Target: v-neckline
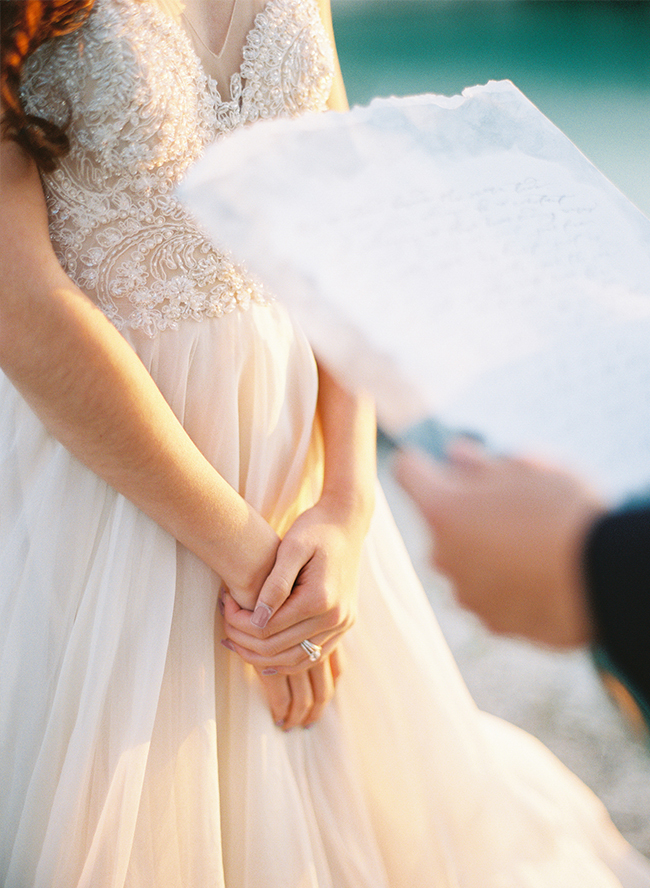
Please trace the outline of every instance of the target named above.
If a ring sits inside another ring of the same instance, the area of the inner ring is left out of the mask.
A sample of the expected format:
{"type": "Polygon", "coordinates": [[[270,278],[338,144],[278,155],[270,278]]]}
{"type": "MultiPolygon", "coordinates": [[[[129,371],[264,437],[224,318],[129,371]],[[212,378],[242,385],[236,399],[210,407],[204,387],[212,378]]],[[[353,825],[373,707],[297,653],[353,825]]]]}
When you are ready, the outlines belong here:
{"type": "MultiPolygon", "coordinates": [[[[190,34],[177,17],[170,14],[158,5],[157,0],[149,0],[154,7],[172,23],[177,32],[183,36],[199,69],[209,83],[215,88],[221,99],[221,85],[216,78],[208,72],[194,45],[190,34]]],[[[267,0],[260,10],[256,12],[251,26],[246,33],[241,48],[242,60],[233,72],[229,75],[227,84],[222,85],[229,89],[232,76],[241,76],[245,60],[245,52],[261,28],[260,16],[276,3],[281,0],[267,0]]],[[[221,56],[228,43],[231,32],[237,0],[234,1],[233,12],[225,40],[220,52],[221,56]]]]}
{"type": "MultiPolygon", "coordinates": [[[[194,36],[209,56],[220,62],[228,45],[233,29],[233,24],[235,20],[235,14],[240,0],[233,0],[228,23],[220,48],[217,53],[213,50],[205,43],[191,19],[187,15],[184,7],[180,13],[180,18],[186,22],[194,36]]],[[[245,43],[250,32],[250,28],[246,35],[245,43]]],[[[252,27],[256,24],[254,20],[252,27]]]]}

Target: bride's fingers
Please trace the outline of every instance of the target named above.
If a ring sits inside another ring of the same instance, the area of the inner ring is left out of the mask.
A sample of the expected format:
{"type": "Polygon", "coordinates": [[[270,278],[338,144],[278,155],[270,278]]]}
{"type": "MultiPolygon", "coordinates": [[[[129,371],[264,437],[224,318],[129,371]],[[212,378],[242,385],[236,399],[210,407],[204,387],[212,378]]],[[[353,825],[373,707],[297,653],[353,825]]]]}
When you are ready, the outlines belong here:
{"type": "Polygon", "coordinates": [[[290,599],[264,628],[258,628],[250,623],[250,611],[241,609],[227,592],[223,597],[223,612],[224,619],[230,629],[240,633],[237,642],[246,647],[261,650],[259,646],[253,645],[252,639],[274,641],[269,650],[286,648],[316,634],[338,636],[349,629],[353,622],[352,615],[347,613],[341,617],[334,610],[315,615],[306,594],[301,601],[293,600],[301,597],[299,591],[293,593],[290,599]],[[250,642],[245,641],[245,637],[249,638],[250,642]]]}
{"type": "MultiPolygon", "coordinates": [[[[223,632],[237,646],[279,663],[283,652],[295,649],[306,639],[321,646],[325,643],[339,638],[348,626],[328,628],[331,621],[318,617],[312,617],[292,625],[288,628],[271,634],[263,630],[251,631],[249,616],[250,612],[241,609],[227,592],[223,597],[223,632]]],[[[296,665],[295,657],[286,665],[296,665]]]]}
{"type": "Polygon", "coordinates": [[[329,660],[329,666],[334,686],[335,686],[344,668],[344,657],[342,647],[338,646],[330,653],[329,660]]]}
{"type": "Polygon", "coordinates": [[[276,725],[285,730],[298,726],[309,727],[318,721],[334,695],[336,681],[340,672],[340,651],[336,648],[330,656],[313,666],[309,671],[298,676],[268,675],[257,672],[265,691],[273,719],[276,725]]]}
{"type": "Polygon", "coordinates": [[[312,688],[313,704],[312,708],[303,726],[308,727],[317,722],[334,694],[335,684],[329,659],[317,663],[308,673],[312,688]]]}
{"type": "Polygon", "coordinates": [[[314,699],[312,685],[308,672],[304,672],[289,676],[287,680],[289,684],[292,699],[288,714],[285,721],[284,730],[290,730],[295,727],[304,726],[308,723],[308,719],[314,705],[314,699]]]}
{"type": "Polygon", "coordinates": [[[291,691],[288,678],[283,675],[265,675],[258,671],[258,675],[265,691],[274,722],[277,726],[283,728],[290,710],[292,701],[291,691]]]}
{"type": "MultiPolygon", "coordinates": [[[[265,652],[261,653],[239,644],[230,637],[221,640],[222,644],[229,650],[238,655],[246,662],[268,675],[279,673],[286,675],[294,675],[310,669],[313,664],[307,651],[299,644],[272,655],[265,652]]],[[[321,657],[327,657],[338,642],[338,638],[328,639],[316,636],[309,639],[312,644],[321,647],[321,657]]]]}
{"type": "Polygon", "coordinates": [[[327,646],[329,652],[340,639],[341,633],[318,632],[316,626],[309,625],[309,621],[303,626],[295,627],[291,630],[268,639],[258,639],[247,634],[242,633],[224,621],[223,630],[224,640],[228,640],[239,649],[246,652],[245,658],[250,662],[248,658],[254,655],[260,659],[255,661],[256,666],[263,662],[267,665],[284,665],[288,667],[297,666],[308,658],[308,651],[301,647],[302,643],[307,641],[323,648],[327,646]]]}
{"type": "Polygon", "coordinates": [[[262,587],[253,613],[249,615],[250,624],[262,630],[274,614],[290,596],[297,578],[305,563],[306,553],[304,547],[285,537],[278,549],[275,564],[262,587]]]}

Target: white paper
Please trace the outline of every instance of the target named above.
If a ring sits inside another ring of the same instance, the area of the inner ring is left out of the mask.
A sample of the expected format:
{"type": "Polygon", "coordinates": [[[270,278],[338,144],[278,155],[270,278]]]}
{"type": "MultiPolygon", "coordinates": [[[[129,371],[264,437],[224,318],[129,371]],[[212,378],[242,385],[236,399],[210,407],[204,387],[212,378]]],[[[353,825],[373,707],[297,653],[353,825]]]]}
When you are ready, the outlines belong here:
{"type": "Polygon", "coordinates": [[[501,82],[469,89],[457,97],[426,96],[377,100],[365,109],[260,123],[214,145],[188,176],[179,195],[204,223],[217,243],[231,249],[296,314],[319,356],[350,383],[371,385],[388,424],[398,425],[428,411],[455,425],[478,430],[496,449],[536,451],[560,460],[591,478],[605,492],[616,496],[650,483],[650,222],[511,83],[501,82]]]}

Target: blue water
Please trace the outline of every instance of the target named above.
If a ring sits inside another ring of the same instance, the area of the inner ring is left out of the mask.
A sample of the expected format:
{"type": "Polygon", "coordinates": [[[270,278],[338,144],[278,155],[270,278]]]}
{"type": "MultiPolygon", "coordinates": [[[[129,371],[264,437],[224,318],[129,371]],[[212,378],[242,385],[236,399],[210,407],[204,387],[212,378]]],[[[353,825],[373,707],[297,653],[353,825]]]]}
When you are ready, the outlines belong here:
{"type": "Polygon", "coordinates": [[[340,60],[351,104],[365,104],[376,96],[415,94],[425,92],[456,94],[465,87],[495,79],[509,79],[555,123],[637,206],[650,216],[650,2],[591,0],[333,0],[333,14],[340,60]]]}

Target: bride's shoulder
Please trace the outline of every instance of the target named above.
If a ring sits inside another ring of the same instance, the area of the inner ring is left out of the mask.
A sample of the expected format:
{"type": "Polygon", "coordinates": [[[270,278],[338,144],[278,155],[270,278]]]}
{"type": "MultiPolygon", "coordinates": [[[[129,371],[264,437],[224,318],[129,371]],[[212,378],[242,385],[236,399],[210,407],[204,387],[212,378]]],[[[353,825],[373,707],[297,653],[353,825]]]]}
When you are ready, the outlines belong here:
{"type": "Polygon", "coordinates": [[[92,12],[82,27],[72,33],[49,41],[35,52],[26,65],[22,88],[23,102],[28,112],[68,128],[76,143],[99,152],[105,160],[116,159],[123,163],[127,154],[142,156],[144,139],[152,143],[147,148],[158,152],[160,139],[171,129],[177,130],[179,122],[174,106],[181,102],[187,127],[197,130],[201,121],[200,90],[196,87],[200,76],[186,39],[178,24],[152,0],[96,0],[92,12]]]}

